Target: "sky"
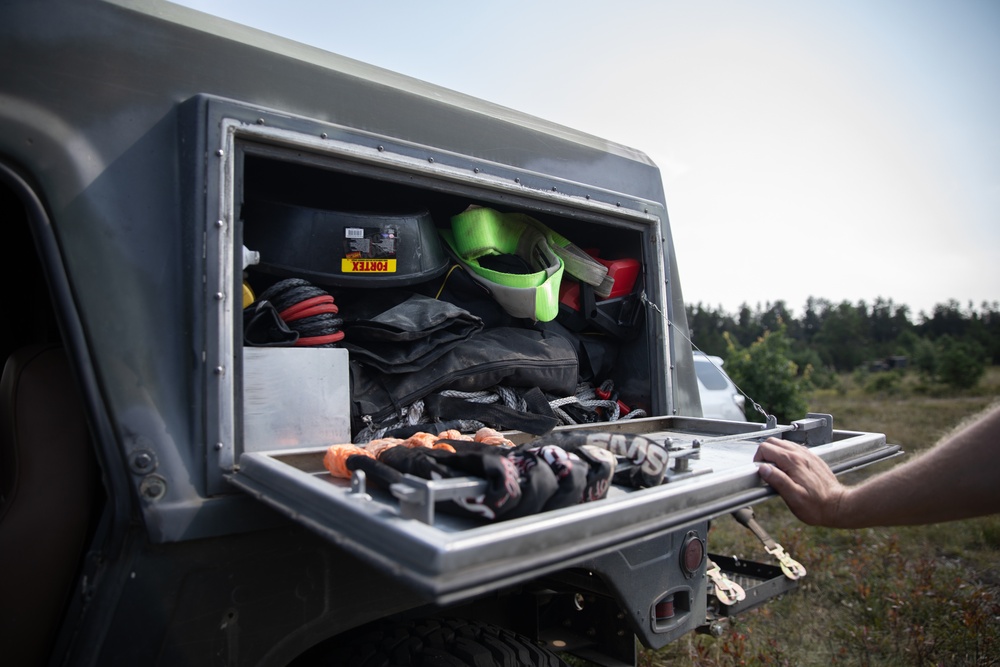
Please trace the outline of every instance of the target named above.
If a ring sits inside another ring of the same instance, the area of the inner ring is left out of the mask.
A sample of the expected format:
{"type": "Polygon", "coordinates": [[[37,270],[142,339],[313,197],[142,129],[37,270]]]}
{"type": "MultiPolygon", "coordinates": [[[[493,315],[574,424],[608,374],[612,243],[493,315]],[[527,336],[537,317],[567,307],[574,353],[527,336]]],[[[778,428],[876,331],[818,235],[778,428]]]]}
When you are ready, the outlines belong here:
{"type": "Polygon", "coordinates": [[[879,297],[908,307],[913,320],[954,298],[963,308],[1000,301],[1000,6],[996,0],[841,0],[823,3],[800,0],[634,0],[380,1],[345,3],[322,0],[180,0],[184,4],[536,116],[643,151],[660,167],[685,301],[735,314],[744,303],[755,309],[781,300],[798,316],[809,298],[872,303],[879,297]]]}

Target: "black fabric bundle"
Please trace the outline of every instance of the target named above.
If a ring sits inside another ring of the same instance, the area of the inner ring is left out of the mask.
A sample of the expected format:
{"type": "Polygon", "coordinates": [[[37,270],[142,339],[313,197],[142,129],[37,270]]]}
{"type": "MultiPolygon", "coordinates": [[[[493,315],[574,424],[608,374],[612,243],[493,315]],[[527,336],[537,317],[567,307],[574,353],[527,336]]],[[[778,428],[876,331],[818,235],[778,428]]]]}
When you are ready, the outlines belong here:
{"type": "MultiPolygon", "coordinates": [[[[351,359],[351,406],[353,425],[357,432],[370,421],[378,425],[401,414],[404,408],[437,392],[448,390],[471,392],[486,390],[499,385],[527,389],[536,388],[560,397],[574,395],[577,386],[578,370],[576,351],[568,341],[560,336],[527,329],[511,327],[483,330],[458,343],[421,370],[403,373],[387,373],[371,367],[363,360],[351,359]]],[[[456,416],[447,416],[443,419],[452,419],[456,416]]],[[[541,432],[552,429],[550,425],[541,432]]]]}
{"type": "Polygon", "coordinates": [[[420,370],[447,353],[456,345],[484,328],[482,320],[461,308],[450,303],[419,294],[394,291],[374,291],[346,301],[344,325],[345,339],[341,346],[349,350],[352,357],[381,372],[392,374],[407,373],[420,370]]]}

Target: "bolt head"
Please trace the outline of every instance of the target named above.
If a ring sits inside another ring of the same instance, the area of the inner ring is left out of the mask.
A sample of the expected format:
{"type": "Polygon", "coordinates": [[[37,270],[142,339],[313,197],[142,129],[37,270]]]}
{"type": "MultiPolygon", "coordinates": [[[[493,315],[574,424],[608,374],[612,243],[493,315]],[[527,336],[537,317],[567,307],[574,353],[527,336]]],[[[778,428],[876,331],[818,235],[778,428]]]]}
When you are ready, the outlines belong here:
{"type": "Polygon", "coordinates": [[[165,479],[157,475],[149,475],[142,480],[139,489],[140,494],[147,500],[154,501],[161,499],[166,494],[167,488],[167,483],[165,479]]]}

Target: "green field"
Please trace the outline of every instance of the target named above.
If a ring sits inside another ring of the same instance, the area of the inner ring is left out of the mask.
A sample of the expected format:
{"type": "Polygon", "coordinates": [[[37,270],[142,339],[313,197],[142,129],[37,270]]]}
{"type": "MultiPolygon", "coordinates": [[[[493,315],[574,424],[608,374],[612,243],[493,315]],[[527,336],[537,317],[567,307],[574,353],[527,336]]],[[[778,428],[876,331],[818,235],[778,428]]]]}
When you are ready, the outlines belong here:
{"type": "MultiPolygon", "coordinates": [[[[849,531],[808,527],[797,521],[778,498],[755,506],[758,521],[809,571],[797,590],[733,620],[729,631],[719,639],[693,633],[659,651],[643,651],[639,665],[787,665],[791,666],[862,665],[920,666],[1000,665],[1000,516],[931,526],[849,531]]],[[[936,391],[907,376],[887,393],[869,393],[857,388],[858,378],[843,376],[837,388],[814,393],[809,399],[809,411],[833,414],[835,428],[885,433],[889,442],[901,445],[906,455],[841,478],[850,484],[899,463],[936,442],[962,422],[1000,399],[1000,368],[991,368],[976,389],[959,393],[936,391]]],[[[728,516],[713,523],[708,544],[712,552],[765,562],[769,557],[751,534],[728,516]]],[[[1000,461],[996,478],[1000,485],[1000,461]]]]}

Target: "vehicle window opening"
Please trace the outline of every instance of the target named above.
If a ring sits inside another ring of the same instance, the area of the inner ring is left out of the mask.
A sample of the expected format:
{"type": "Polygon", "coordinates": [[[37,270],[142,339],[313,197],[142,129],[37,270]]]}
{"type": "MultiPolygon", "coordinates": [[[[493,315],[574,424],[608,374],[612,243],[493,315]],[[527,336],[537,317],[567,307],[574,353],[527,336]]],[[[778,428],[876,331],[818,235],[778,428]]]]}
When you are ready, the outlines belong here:
{"type": "Polygon", "coordinates": [[[0,550],[0,586],[6,597],[4,602],[22,611],[0,622],[0,637],[19,637],[4,657],[22,665],[39,662],[55,638],[57,622],[72,599],[72,587],[82,568],[81,556],[92,538],[106,500],[81,398],[60,334],[42,263],[34,245],[28,213],[15,191],[0,182],[0,219],[6,221],[2,268],[7,291],[8,320],[0,340],[3,363],[0,387],[0,412],[3,416],[0,432],[0,544],[17,546],[0,550]]]}
{"type": "Polygon", "coordinates": [[[695,369],[698,377],[706,387],[711,390],[723,390],[727,388],[727,384],[721,370],[709,361],[696,359],[695,364],[695,369]]]}

